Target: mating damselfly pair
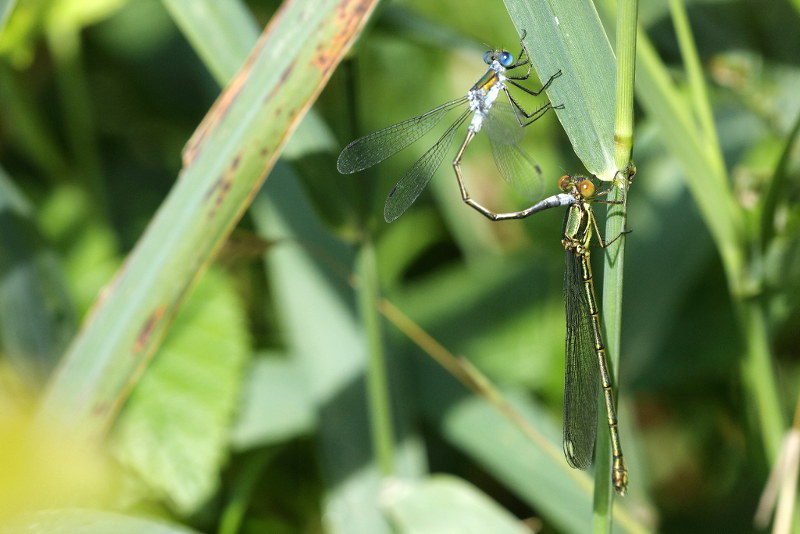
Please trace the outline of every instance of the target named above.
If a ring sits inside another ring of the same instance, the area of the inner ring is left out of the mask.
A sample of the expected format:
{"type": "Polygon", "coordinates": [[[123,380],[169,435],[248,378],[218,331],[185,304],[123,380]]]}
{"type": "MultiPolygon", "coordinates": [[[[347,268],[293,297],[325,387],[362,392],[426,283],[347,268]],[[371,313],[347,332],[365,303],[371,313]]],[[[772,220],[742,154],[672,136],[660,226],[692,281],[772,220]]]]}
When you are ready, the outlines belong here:
{"type": "Polygon", "coordinates": [[[519,219],[549,208],[568,206],[561,235],[566,257],[565,300],[567,325],[563,447],[568,463],[575,468],[585,469],[591,464],[596,436],[598,387],[602,388],[612,447],[612,482],[618,494],[624,494],[627,484],[627,475],[620,443],[614,397],[593,285],[589,248],[594,227],[601,247],[606,245],[600,236],[590,203],[608,191],[596,192],[594,183],[586,178],[565,176],[558,182],[562,193],[547,198],[524,210],[502,213],[492,211],[471,198],[466,189],[461,169],[463,155],[475,135],[485,127],[496,164],[503,178],[526,197],[539,197],[542,187],[541,170],[519,146],[524,128],[544,115],[548,110],[562,108],[548,103],[528,114],[509,91],[509,85],[534,96],[540,95],[562,72],[555,72],[537,92],[520,84],[530,77],[532,68],[524,41],[524,32],[520,40],[521,50],[517,60],[506,50],[489,50],[484,55],[484,62],[490,67],[463,97],[444,104],[422,115],[393,125],[353,141],[343,149],[336,163],[340,173],[354,173],[377,164],[408,146],[428,132],[451,110],[469,104],[432,146],[403,175],[388,195],[384,209],[384,219],[393,222],[418,198],[443,160],[459,127],[472,115],[466,135],[452,163],[463,201],[491,220],[519,219]],[[512,76],[510,71],[527,66],[524,74],[512,76]],[[498,99],[501,93],[506,95],[507,101],[498,99]]]}

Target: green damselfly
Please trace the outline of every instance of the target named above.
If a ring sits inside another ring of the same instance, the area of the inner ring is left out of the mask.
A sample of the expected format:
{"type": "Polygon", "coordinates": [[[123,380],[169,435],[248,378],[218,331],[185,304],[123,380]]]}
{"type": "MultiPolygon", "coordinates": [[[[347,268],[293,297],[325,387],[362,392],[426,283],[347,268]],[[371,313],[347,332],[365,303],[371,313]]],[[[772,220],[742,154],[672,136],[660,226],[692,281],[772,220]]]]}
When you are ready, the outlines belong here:
{"type": "Polygon", "coordinates": [[[561,72],[553,74],[537,92],[518,83],[529,78],[532,68],[523,40],[525,36],[524,31],[520,41],[521,50],[517,60],[508,50],[489,50],[482,57],[489,68],[463,97],[444,104],[422,115],[387,127],[355,140],[342,149],[337,161],[337,170],[343,174],[351,174],[374,166],[408,146],[432,129],[450,110],[466,106],[431,148],[424,153],[399,180],[390,192],[385,202],[384,219],[390,223],[404,213],[423,191],[445,156],[459,127],[470,117],[467,134],[453,163],[463,200],[469,205],[490,218],[492,213],[469,197],[463,182],[460,167],[461,157],[474,136],[485,126],[496,163],[501,175],[519,192],[529,198],[539,196],[541,189],[541,169],[518,145],[522,138],[523,127],[529,125],[555,107],[548,103],[529,113],[517,101],[509,91],[510,85],[534,96],[540,95],[561,72]],[[514,76],[510,71],[527,66],[524,73],[514,76]],[[507,101],[497,100],[502,91],[507,97],[507,101]]]}
{"type": "MultiPolygon", "coordinates": [[[[590,465],[594,448],[597,423],[597,396],[598,376],[604,399],[612,453],[612,482],[617,493],[624,495],[628,480],[619,435],[613,387],[606,354],[593,282],[590,258],[590,246],[593,227],[597,235],[597,242],[604,248],[623,234],[608,242],[602,240],[591,205],[596,196],[594,184],[586,178],[564,176],[559,182],[560,189],[576,199],[569,207],[564,220],[562,235],[566,264],[564,290],[566,315],[566,357],[563,443],[565,456],[572,467],[584,469],[590,465]]],[[[602,201],[609,204],[615,201],[602,201]]]]}
{"type": "Polygon", "coordinates": [[[562,241],[565,251],[565,264],[564,293],[566,316],[566,341],[563,440],[564,454],[570,466],[584,470],[591,464],[596,437],[598,384],[602,388],[611,443],[612,461],[612,482],[617,493],[624,496],[628,480],[620,441],[613,388],[603,339],[590,262],[590,249],[593,228],[597,235],[597,242],[604,248],[626,232],[621,233],[609,242],[603,242],[591,205],[593,201],[614,204],[623,203],[618,201],[596,200],[598,196],[607,194],[610,189],[597,193],[595,185],[590,179],[579,176],[564,176],[558,181],[562,193],[547,198],[525,210],[510,213],[494,214],[496,220],[526,217],[532,213],[559,206],[568,206],[562,229],[562,241]]]}

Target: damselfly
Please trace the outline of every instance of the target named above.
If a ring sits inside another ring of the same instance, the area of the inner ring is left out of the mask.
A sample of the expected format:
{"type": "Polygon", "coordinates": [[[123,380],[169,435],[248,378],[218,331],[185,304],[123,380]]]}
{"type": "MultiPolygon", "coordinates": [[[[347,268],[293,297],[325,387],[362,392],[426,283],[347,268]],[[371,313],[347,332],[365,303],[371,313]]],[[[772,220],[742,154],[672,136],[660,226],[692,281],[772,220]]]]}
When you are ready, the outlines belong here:
{"type": "Polygon", "coordinates": [[[338,157],[337,168],[343,174],[355,173],[377,164],[411,144],[433,128],[451,110],[466,104],[469,105],[445,131],[434,145],[409,168],[388,195],[384,209],[384,217],[387,222],[395,220],[418,198],[443,160],[459,127],[472,115],[466,137],[453,163],[463,200],[468,204],[491,219],[494,214],[469,197],[461,175],[460,162],[464,151],[476,133],[485,125],[495,161],[503,177],[519,192],[528,197],[537,197],[541,190],[541,171],[531,158],[519,148],[518,144],[522,137],[522,128],[533,122],[554,106],[548,103],[531,113],[526,112],[509,91],[509,85],[535,96],[541,94],[561,72],[552,75],[538,92],[527,88],[518,83],[529,78],[532,68],[523,40],[525,36],[524,31],[520,42],[521,50],[517,61],[507,50],[489,50],[484,55],[484,62],[490,66],[485,74],[478,80],[465,96],[442,105],[422,115],[390,126],[356,140],[347,145],[338,157]],[[527,65],[526,73],[517,76],[507,75],[510,71],[527,65]],[[507,95],[508,102],[495,102],[501,91],[507,95]]]}
{"type": "MultiPolygon", "coordinates": [[[[620,442],[613,388],[601,328],[597,303],[595,296],[590,259],[590,246],[593,228],[597,233],[599,245],[604,248],[624,233],[607,242],[603,241],[590,203],[609,191],[596,193],[594,184],[589,178],[564,176],[559,181],[559,187],[563,192],[545,199],[524,211],[506,215],[524,216],[546,209],[559,206],[569,206],[563,223],[562,242],[565,249],[566,267],[564,283],[564,292],[566,315],[566,356],[563,437],[563,448],[568,464],[574,468],[585,469],[591,464],[596,437],[598,382],[602,389],[612,449],[612,482],[617,493],[624,495],[627,484],[627,474],[620,442]]],[[[603,200],[598,202],[615,204],[621,202],[603,200]]]]}

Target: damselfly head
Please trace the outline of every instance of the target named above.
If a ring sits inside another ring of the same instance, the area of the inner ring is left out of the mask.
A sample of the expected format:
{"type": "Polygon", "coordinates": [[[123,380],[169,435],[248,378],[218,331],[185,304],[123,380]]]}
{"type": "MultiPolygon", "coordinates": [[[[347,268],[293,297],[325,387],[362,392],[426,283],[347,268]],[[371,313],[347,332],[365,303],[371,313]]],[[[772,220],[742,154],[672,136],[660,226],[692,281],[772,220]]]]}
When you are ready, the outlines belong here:
{"type": "Polygon", "coordinates": [[[583,198],[588,198],[594,195],[595,191],[595,184],[589,179],[584,177],[564,175],[559,179],[558,184],[559,189],[565,192],[579,195],[583,198]]]}
{"type": "Polygon", "coordinates": [[[514,59],[513,55],[509,52],[505,50],[492,50],[485,52],[483,57],[485,64],[491,65],[496,59],[500,65],[506,68],[510,67],[514,63],[514,59]]]}

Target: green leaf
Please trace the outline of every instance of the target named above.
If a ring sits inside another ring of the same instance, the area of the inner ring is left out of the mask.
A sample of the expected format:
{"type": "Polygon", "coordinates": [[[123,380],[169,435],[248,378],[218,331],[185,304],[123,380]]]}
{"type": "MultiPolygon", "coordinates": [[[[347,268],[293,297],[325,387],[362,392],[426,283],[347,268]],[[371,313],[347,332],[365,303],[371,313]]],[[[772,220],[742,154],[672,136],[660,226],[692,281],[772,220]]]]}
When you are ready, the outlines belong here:
{"type": "Polygon", "coordinates": [[[517,428],[487,404],[477,398],[467,398],[448,411],[444,422],[446,436],[487,468],[523,499],[536,506],[549,521],[568,532],[588,532],[591,521],[591,490],[590,479],[585,473],[571,469],[566,463],[561,452],[560,433],[554,422],[543,412],[536,410],[530,405],[517,405],[536,429],[543,432],[551,444],[549,449],[534,447],[517,428]],[[490,441],[484,436],[493,436],[490,441]]]}
{"type": "Polygon", "coordinates": [[[313,407],[304,375],[294,362],[279,359],[273,355],[265,355],[254,360],[247,373],[247,380],[244,386],[243,400],[239,409],[237,419],[231,433],[232,444],[238,450],[256,447],[285,440],[311,429],[315,419],[313,407]]]}
{"type": "Polygon", "coordinates": [[[593,3],[564,0],[531,1],[523,0],[504,0],[505,5],[519,33],[526,32],[525,43],[536,71],[543,81],[561,69],[562,76],[554,80],[547,92],[552,104],[565,106],[556,111],[577,155],[590,173],[602,179],[611,179],[616,172],[614,145],[615,65],[613,51],[593,3]]]}
{"type": "Polygon", "coordinates": [[[132,394],[112,434],[112,448],[120,462],[133,471],[152,489],[147,498],[159,497],[172,503],[184,514],[193,513],[216,489],[217,477],[228,443],[228,430],[239,395],[243,365],[250,351],[246,318],[231,281],[212,269],[203,278],[178,316],[158,355],[132,394]]]}
{"type": "Polygon", "coordinates": [[[155,519],[144,518],[102,511],[85,509],[61,509],[29,514],[0,529],[3,534],[102,534],[106,533],[123,534],[192,534],[196,531],[178,525],[155,519]]]}
{"type": "Polygon", "coordinates": [[[222,94],[186,147],[181,176],[149,227],[70,348],[40,407],[41,419],[58,422],[73,433],[78,430],[91,437],[107,426],[158,344],[184,296],[247,207],[293,131],[364,24],[375,3],[355,4],[308,2],[291,3],[279,13],[227,90],[222,94]]]}
{"type": "Polygon", "coordinates": [[[470,484],[456,477],[440,475],[418,482],[396,481],[385,493],[385,507],[396,525],[398,534],[525,534],[531,532],[520,521],[470,484]]]}
{"type": "MultiPolygon", "coordinates": [[[[542,434],[542,439],[534,443],[514,424],[482,400],[475,398],[467,398],[449,409],[445,417],[445,436],[483,465],[489,472],[537,510],[552,523],[565,532],[585,533],[591,531],[592,487],[588,474],[569,467],[563,457],[560,432],[551,418],[533,403],[515,399],[514,406],[536,430],[542,434]]],[[[647,532],[647,528],[630,514],[628,501],[618,501],[614,511],[615,522],[625,532],[647,532]]]]}
{"type": "Polygon", "coordinates": [[[240,67],[258,38],[259,29],[256,22],[246,9],[246,5],[238,0],[164,0],[164,4],[184,34],[209,70],[218,82],[223,85],[229,81],[240,67]]]}

